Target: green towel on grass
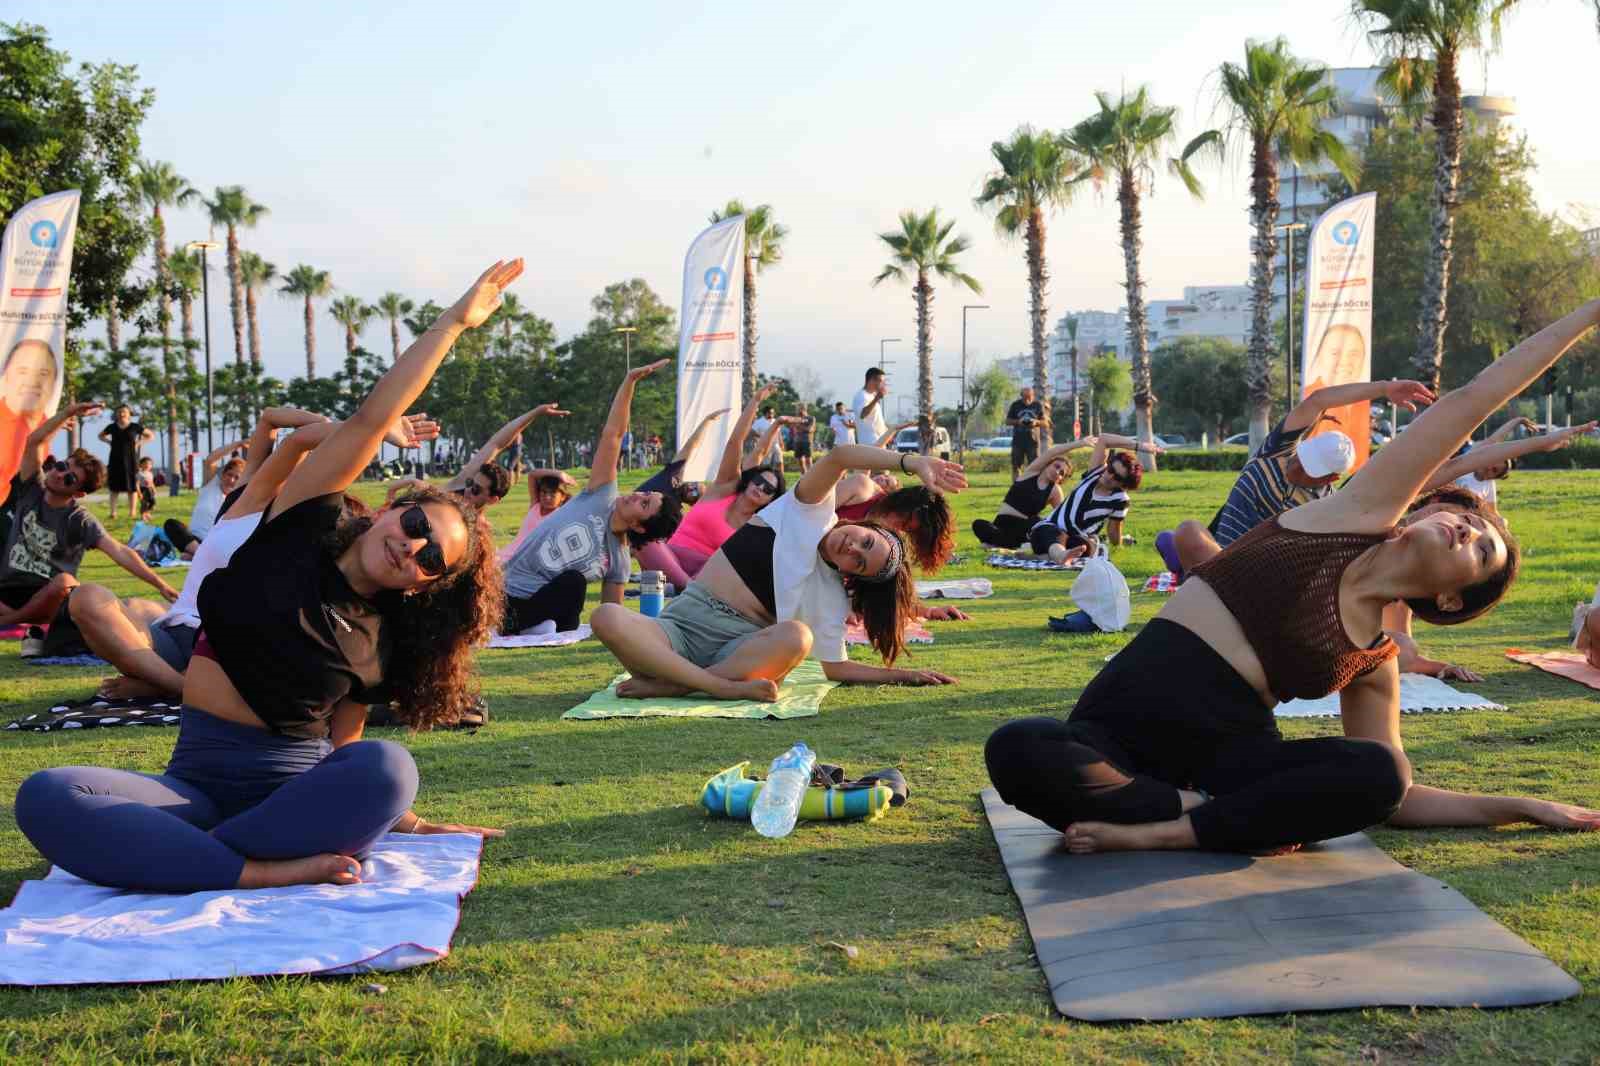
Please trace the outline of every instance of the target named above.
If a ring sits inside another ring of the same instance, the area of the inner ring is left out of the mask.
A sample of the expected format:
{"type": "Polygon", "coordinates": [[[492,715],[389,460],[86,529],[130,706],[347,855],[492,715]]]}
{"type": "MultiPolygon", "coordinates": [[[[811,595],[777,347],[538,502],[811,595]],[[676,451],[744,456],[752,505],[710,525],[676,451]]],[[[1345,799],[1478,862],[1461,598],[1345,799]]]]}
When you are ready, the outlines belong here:
{"type": "Polygon", "coordinates": [[[817,715],[825,695],[838,684],[825,679],[820,662],[808,659],[797,666],[780,686],[779,699],[773,703],[716,700],[702,694],[680,697],[639,700],[621,698],[616,695],[616,684],[629,675],[618,675],[607,689],[597,692],[583,703],[567,711],[562,717],[566,719],[593,719],[619,717],[667,716],[701,718],[789,719],[817,715]]]}

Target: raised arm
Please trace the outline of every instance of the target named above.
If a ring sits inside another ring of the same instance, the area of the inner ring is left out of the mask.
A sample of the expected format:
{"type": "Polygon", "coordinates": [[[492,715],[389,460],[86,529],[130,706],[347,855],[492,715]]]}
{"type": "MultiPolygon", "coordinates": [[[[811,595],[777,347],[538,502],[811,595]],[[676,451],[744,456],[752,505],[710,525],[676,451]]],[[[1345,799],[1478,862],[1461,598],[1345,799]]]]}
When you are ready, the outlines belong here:
{"type": "MultiPolygon", "coordinates": [[[[274,406],[263,410],[248,441],[244,474],[245,479],[252,477],[271,453],[278,432],[283,429],[296,429],[303,426],[329,422],[327,416],[287,406],[274,406]]],[[[208,481],[215,468],[216,462],[208,455],[206,477],[208,481]]]]}
{"type": "MultiPolygon", "coordinates": [[[[242,517],[262,511],[277,497],[284,484],[305,457],[331,438],[340,427],[340,423],[324,419],[318,422],[306,423],[285,438],[264,461],[228,514],[229,518],[242,517]]],[[[418,439],[428,439],[437,434],[437,424],[425,419],[402,415],[383,437],[386,442],[402,448],[413,446],[418,439]]],[[[385,500],[385,507],[392,503],[397,488],[409,488],[427,483],[405,478],[390,489],[385,500]]]]}
{"type": "Polygon", "coordinates": [[[1120,448],[1152,454],[1165,454],[1165,449],[1160,445],[1117,434],[1101,433],[1095,438],[1086,438],[1094,440],[1093,449],[1089,465],[1092,469],[1105,463],[1109,449],[1120,448]]]}
{"type": "Polygon", "coordinates": [[[421,337],[417,338],[373,388],[351,419],[341,424],[328,441],[294,471],[281,491],[278,514],[305,500],[331,492],[341,492],[357,479],[370,461],[382,437],[423,391],[460,334],[482,323],[499,305],[501,293],[523,271],[522,259],[493,264],[421,337]]]}
{"type": "Polygon", "coordinates": [[[1289,412],[1282,423],[1286,432],[1302,431],[1315,425],[1329,409],[1372,400],[1385,399],[1414,412],[1418,406],[1432,403],[1435,397],[1427,387],[1416,381],[1381,381],[1355,383],[1326,387],[1312,392],[1289,412]]]}
{"type": "MultiPolygon", "coordinates": [[[[201,485],[207,483],[215,476],[217,468],[221,463],[232,451],[246,442],[238,440],[234,440],[224,444],[213,450],[203,458],[201,485]]],[[[257,430],[259,433],[260,427],[258,422],[257,430]]],[[[251,440],[256,440],[253,434],[251,440]]]]}
{"type": "Polygon", "coordinates": [[[564,471],[556,468],[537,468],[527,472],[526,476],[530,508],[538,503],[539,482],[545,477],[557,477],[565,488],[574,488],[576,484],[575,480],[564,471]]]}
{"type": "Polygon", "coordinates": [[[1073,450],[1085,447],[1096,447],[1099,438],[1093,436],[1059,444],[1053,445],[1042,452],[1039,457],[1023,470],[1021,477],[1037,476],[1044,468],[1057,459],[1064,457],[1073,450]]]}
{"type": "Polygon", "coordinates": [[[70,405],[42,423],[26,437],[18,472],[22,481],[28,481],[38,474],[54,436],[65,427],[74,424],[74,419],[92,417],[103,410],[103,405],[97,402],[87,401],[70,405]]]}
{"type": "Polygon", "coordinates": [[[891,448],[894,440],[901,430],[918,425],[916,420],[901,423],[888,429],[876,442],[876,446],[880,448],[891,448]]]}
{"type": "Polygon", "coordinates": [[[742,471],[743,443],[750,431],[762,403],[776,390],[775,386],[768,385],[757,389],[741,412],[731,431],[713,481],[704,486],[703,498],[718,499],[732,491],[742,471]]]}
{"type": "Polygon", "coordinates": [[[681,461],[688,463],[703,442],[706,433],[712,423],[729,413],[731,409],[721,409],[707,414],[696,427],[682,447],[677,449],[672,461],[681,461]]]}
{"type": "Polygon", "coordinates": [[[1532,420],[1518,415],[1508,420],[1485,439],[1484,444],[1496,444],[1509,440],[1512,434],[1520,427],[1525,427],[1531,432],[1536,432],[1538,427],[1532,420]]]}
{"type": "Polygon", "coordinates": [[[836,446],[821,459],[814,462],[810,470],[804,474],[793,490],[796,496],[802,503],[815,504],[826,498],[844,474],[851,469],[865,471],[896,470],[917,476],[931,491],[957,493],[966,487],[966,478],[960,466],[931,456],[909,455],[867,445],[845,444],[836,446]]]}
{"type": "Polygon", "coordinates": [[[769,420],[769,424],[758,439],[751,454],[754,460],[751,465],[760,465],[771,449],[774,441],[783,426],[791,421],[787,415],[769,420]]]}
{"type": "Polygon", "coordinates": [[[629,421],[632,401],[638,381],[648,376],[667,364],[668,360],[664,359],[629,371],[616,391],[608,416],[595,447],[590,466],[590,474],[586,487],[588,492],[616,481],[622,438],[629,421]]]}
{"type": "MultiPolygon", "coordinates": [[[[1298,511],[1314,508],[1303,516],[1319,524],[1351,532],[1388,530],[1399,519],[1414,496],[1485,418],[1533,382],[1582,336],[1600,322],[1600,300],[1593,300],[1527,339],[1479,372],[1471,381],[1445,395],[1411,423],[1395,441],[1380,450],[1339,492],[1302,506],[1298,511]]],[[[1298,522],[1296,528],[1314,529],[1298,522]]]]}
{"type": "Polygon", "coordinates": [[[479,450],[470,457],[457,474],[446,486],[446,491],[461,492],[473,473],[485,464],[492,461],[516,440],[531,421],[541,416],[557,417],[570,415],[569,411],[560,409],[558,403],[545,403],[505,423],[479,450]]]}
{"type": "Polygon", "coordinates": [[[1592,421],[1585,424],[1566,428],[1544,435],[1526,438],[1520,441],[1481,445],[1442,464],[1421,490],[1425,493],[1467,474],[1533,453],[1555,451],[1567,446],[1576,438],[1594,429],[1598,423],[1592,421]]]}

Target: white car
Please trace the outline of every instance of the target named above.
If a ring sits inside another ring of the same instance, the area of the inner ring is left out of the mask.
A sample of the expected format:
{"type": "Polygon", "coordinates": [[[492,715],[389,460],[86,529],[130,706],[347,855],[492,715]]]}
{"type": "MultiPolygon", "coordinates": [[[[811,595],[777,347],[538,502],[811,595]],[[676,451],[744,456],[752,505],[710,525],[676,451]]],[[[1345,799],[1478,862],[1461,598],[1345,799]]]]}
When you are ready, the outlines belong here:
{"type": "MultiPolygon", "coordinates": [[[[893,449],[899,452],[909,454],[919,453],[921,449],[920,429],[916,427],[907,427],[898,433],[893,443],[893,449]]],[[[932,453],[941,458],[948,459],[952,450],[949,432],[943,427],[936,427],[932,453]]]]}
{"type": "Polygon", "coordinates": [[[1010,453],[1012,441],[1010,435],[1001,435],[990,438],[974,440],[971,446],[976,450],[994,453],[1010,453]]]}

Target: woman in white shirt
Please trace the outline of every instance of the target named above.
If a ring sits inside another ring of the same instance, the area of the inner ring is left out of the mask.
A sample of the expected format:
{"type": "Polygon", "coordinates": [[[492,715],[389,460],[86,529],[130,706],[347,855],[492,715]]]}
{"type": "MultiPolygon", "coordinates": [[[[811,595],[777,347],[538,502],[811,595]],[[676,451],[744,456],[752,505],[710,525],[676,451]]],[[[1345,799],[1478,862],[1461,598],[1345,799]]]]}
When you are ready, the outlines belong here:
{"type": "Polygon", "coordinates": [[[897,533],[875,522],[839,522],[834,509],[834,487],[846,470],[898,470],[916,477],[934,491],[958,492],[967,485],[960,466],[929,456],[904,455],[865,445],[842,445],[813,464],[791,492],[750,519],[713,555],[693,582],[654,619],[615,604],[601,604],[589,619],[594,632],[633,676],[618,686],[618,695],[640,698],[678,695],[700,690],[720,699],[776,700],[779,682],[808,655],[818,659],[828,679],[848,683],[948,684],[955,679],[936,671],[897,669],[892,665],[904,649],[903,628],[914,612],[915,596],[903,542],[897,533]],[[850,662],[845,649],[845,620],[852,611],[861,615],[869,640],[886,665],[850,662]]]}

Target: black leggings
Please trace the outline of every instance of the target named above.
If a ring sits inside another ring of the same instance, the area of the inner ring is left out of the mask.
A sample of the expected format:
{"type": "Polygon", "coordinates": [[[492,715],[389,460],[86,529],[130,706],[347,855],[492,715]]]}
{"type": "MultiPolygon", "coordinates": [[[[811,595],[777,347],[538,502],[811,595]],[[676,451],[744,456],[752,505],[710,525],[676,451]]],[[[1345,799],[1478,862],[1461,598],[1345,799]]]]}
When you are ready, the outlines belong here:
{"type": "Polygon", "coordinates": [[[1284,741],[1252,688],[1196,635],[1176,623],[1152,620],[1089,685],[1067,721],[1042,716],[1012,721],[990,736],[985,753],[990,779],[1006,802],[1060,830],[1081,819],[1134,825],[1180,817],[1179,787],[1203,791],[1212,797],[1189,814],[1200,848],[1219,851],[1251,851],[1342,836],[1384,821],[1398,807],[1407,783],[1390,747],[1376,742],[1343,738],[1284,741]]]}
{"type": "Polygon", "coordinates": [[[500,631],[507,636],[522,632],[544,621],[554,621],[559,632],[577,629],[587,590],[587,580],[579,571],[564,571],[529,597],[507,596],[505,618],[500,631]]]}
{"type": "Polygon", "coordinates": [[[170,542],[181,552],[192,541],[198,544],[200,539],[191,532],[185,523],[175,518],[164,521],[163,531],[170,542]]]}
{"type": "Polygon", "coordinates": [[[974,532],[982,542],[993,547],[1015,549],[1028,541],[1029,530],[1039,519],[1027,518],[1012,514],[997,514],[991,523],[980,520],[973,522],[974,532]]]}

